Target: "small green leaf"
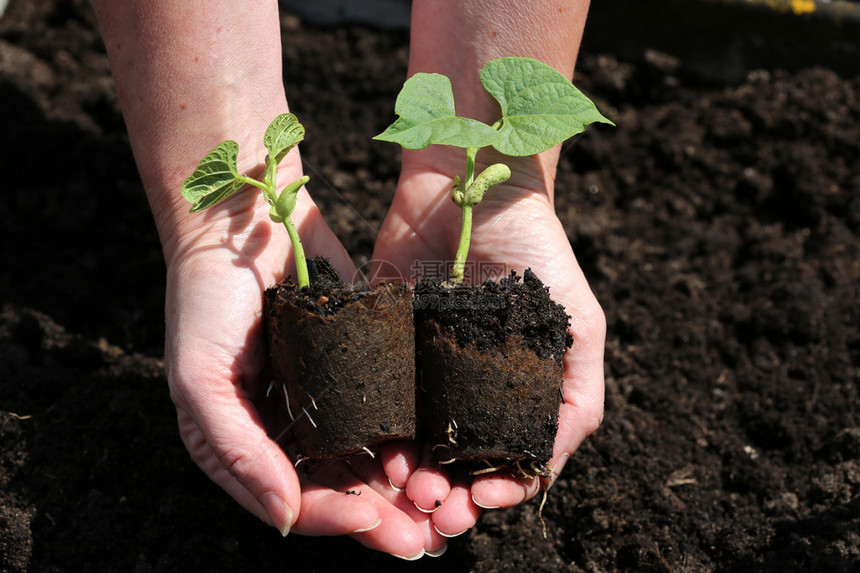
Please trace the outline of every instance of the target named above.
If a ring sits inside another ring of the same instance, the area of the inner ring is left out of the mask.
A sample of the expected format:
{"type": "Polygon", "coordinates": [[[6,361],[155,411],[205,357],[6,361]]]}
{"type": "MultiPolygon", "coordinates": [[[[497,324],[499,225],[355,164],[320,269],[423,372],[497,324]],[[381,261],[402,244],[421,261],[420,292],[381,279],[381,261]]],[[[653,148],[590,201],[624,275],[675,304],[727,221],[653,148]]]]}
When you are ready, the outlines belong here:
{"type": "Polygon", "coordinates": [[[305,133],[304,127],[299,122],[295,115],[290,113],[286,113],[278,116],[270,123],[264,135],[264,144],[269,153],[269,157],[274,160],[275,165],[279,164],[289,151],[296,145],[303,140],[305,133]]]}
{"type": "Polygon", "coordinates": [[[243,182],[238,180],[238,169],[237,165],[238,145],[235,141],[229,140],[221,143],[217,146],[202,159],[193,173],[182,183],[182,196],[192,204],[191,212],[197,212],[216,204],[232,195],[243,186],[243,182]]]}
{"type": "Polygon", "coordinates": [[[507,57],[491,61],[484,66],[480,75],[482,85],[500,103],[503,117],[500,123],[500,138],[493,146],[502,153],[513,156],[527,156],[542,152],[585,130],[593,121],[615,125],[597,111],[595,105],[565,77],[551,66],[530,58],[507,57]]]}
{"type": "Polygon", "coordinates": [[[422,149],[432,144],[442,144],[463,147],[482,147],[493,144],[498,138],[498,133],[490,126],[476,120],[455,116],[454,99],[450,81],[446,76],[438,74],[417,73],[406,81],[395,103],[395,112],[399,117],[392,125],[374,139],[397,143],[407,149],[422,149]]]}

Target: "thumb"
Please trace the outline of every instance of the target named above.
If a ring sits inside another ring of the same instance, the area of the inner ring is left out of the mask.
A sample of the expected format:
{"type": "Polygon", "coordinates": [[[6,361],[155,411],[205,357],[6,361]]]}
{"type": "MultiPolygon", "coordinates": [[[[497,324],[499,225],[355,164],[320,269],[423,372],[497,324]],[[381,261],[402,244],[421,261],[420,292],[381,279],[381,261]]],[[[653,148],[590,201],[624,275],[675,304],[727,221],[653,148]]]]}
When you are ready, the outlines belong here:
{"type": "MultiPolygon", "coordinates": [[[[241,383],[224,376],[192,358],[193,362],[183,361],[181,370],[175,367],[168,375],[172,398],[177,407],[180,435],[193,460],[210,478],[246,509],[267,523],[273,526],[286,536],[300,513],[301,497],[299,479],[290,460],[282,449],[268,434],[253,402],[241,383]]],[[[191,354],[200,357],[208,355],[204,352],[191,354]]]]}

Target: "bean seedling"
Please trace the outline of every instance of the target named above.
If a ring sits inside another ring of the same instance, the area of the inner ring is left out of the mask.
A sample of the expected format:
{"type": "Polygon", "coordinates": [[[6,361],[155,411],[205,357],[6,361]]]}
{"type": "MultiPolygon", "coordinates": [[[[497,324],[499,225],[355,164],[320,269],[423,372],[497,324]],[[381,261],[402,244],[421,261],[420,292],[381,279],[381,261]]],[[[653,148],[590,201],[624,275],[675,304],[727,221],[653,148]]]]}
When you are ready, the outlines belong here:
{"type": "Polygon", "coordinates": [[[598,112],[594,104],[563,75],[548,65],[530,58],[506,57],[491,61],[484,66],[480,74],[481,85],[500,103],[502,117],[491,126],[476,120],[455,115],[452,85],[448,77],[433,73],[416,73],[406,81],[396,100],[395,109],[398,119],[374,139],[397,143],[409,150],[423,149],[434,143],[466,148],[466,166],[463,181],[457,175],[452,183],[451,198],[463,211],[460,238],[449,282],[452,286],[462,283],[471,237],[473,207],[480,202],[488,189],[505,181],[512,175],[509,167],[501,162],[491,165],[475,176],[475,160],[479,149],[491,146],[506,156],[528,156],[540,153],[583,131],[593,122],[615,125],[598,112]]]}
{"type": "Polygon", "coordinates": [[[192,204],[191,212],[197,212],[213,206],[235,194],[247,184],[261,189],[270,207],[269,217],[276,223],[284,223],[293,247],[299,289],[309,285],[308,268],[302,244],[296,228],[290,217],[296,205],[298,191],[309,179],[306,175],[289,184],[278,194],[277,187],[277,170],[280,163],[292,148],[303,140],[305,131],[294,114],[286,113],[278,116],[270,123],[264,135],[264,144],[268,152],[265,162],[264,179],[260,181],[238,172],[237,161],[239,148],[235,141],[228,140],[219,144],[201,160],[196,169],[182,184],[182,196],[192,204]]]}

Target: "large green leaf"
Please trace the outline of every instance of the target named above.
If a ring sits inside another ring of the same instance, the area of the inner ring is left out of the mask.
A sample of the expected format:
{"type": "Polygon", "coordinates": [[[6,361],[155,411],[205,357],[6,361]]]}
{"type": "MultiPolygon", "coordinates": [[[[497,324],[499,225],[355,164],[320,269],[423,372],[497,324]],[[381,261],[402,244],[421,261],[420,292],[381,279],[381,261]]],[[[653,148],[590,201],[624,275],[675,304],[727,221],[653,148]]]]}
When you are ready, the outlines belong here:
{"type": "Polygon", "coordinates": [[[399,117],[392,125],[374,139],[397,143],[407,149],[422,149],[432,144],[442,144],[463,147],[482,147],[493,144],[498,139],[498,133],[490,126],[476,120],[455,116],[454,99],[450,81],[446,76],[438,74],[417,73],[406,81],[395,103],[395,112],[399,117]]]}
{"type": "Polygon", "coordinates": [[[202,159],[195,170],[182,184],[182,196],[192,204],[191,212],[196,212],[214,205],[227,198],[241,188],[243,184],[238,178],[237,158],[238,154],[238,145],[235,141],[229,140],[221,143],[202,159]]]}
{"type": "Polygon", "coordinates": [[[502,116],[499,132],[500,138],[492,145],[499,151],[510,156],[526,156],[539,153],[585,130],[593,121],[615,125],[597,111],[595,105],[565,77],[550,66],[530,58],[507,57],[494,60],[486,64],[481,73],[481,84],[501,104],[502,116]]]}
{"type": "Polygon", "coordinates": [[[264,135],[264,144],[269,153],[270,158],[274,160],[275,165],[279,164],[289,151],[296,145],[303,140],[305,133],[304,127],[299,122],[295,115],[290,113],[286,113],[278,116],[270,123],[264,135]]]}

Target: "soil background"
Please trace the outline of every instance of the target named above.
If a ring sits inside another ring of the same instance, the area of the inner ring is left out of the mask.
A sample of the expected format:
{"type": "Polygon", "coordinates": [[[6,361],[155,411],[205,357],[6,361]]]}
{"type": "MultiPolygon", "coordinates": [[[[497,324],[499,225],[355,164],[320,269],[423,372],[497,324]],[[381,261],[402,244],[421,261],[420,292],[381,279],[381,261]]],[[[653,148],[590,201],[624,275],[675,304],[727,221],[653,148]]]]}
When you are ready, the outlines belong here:
{"type": "MultiPolygon", "coordinates": [[[[841,77],[825,68],[756,70],[734,85],[708,83],[683,71],[683,62],[656,53],[630,60],[582,48],[576,82],[619,127],[594,129],[565,146],[558,179],[557,209],[588,278],[608,316],[606,422],[570,462],[546,502],[547,540],[542,539],[536,500],[511,510],[486,512],[472,531],[450,541],[446,555],[409,564],[364,549],[351,539],[282,537],[243,511],[195,467],[180,442],[162,370],[164,270],[156,234],[138,179],[91,9],[85,0],[12,0],[0,24],[0,448],[0,571],[343,571],[446,569],[452,571],[856,571],[860,557],[860,308],[860,76],[841,77]]],[[[303,83],[288,86],[288,97],[311,135],[302,145],[320,207],[359,264],[370,255],[374,236],[394,190],[398,167],[395,147],[369,140],[388,124],[407,60],[407,35],[355,26],[319,30],[283,13],[285,67],[303,83]]]]}

